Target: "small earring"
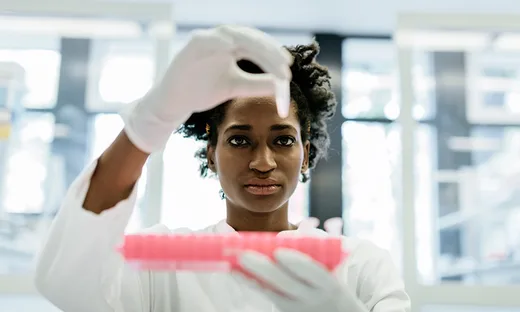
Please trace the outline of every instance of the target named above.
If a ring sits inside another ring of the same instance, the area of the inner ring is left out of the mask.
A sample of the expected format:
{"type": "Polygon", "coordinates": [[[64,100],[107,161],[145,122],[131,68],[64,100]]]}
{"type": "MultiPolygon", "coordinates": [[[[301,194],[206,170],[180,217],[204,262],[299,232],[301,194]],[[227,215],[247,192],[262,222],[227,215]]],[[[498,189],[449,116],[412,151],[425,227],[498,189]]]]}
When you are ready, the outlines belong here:
{"type": "Polygon", "coordinates": [[[205,128],[205,130],[207,135],[209,136],[210,134],[210,126],[207,122],[205,128]]]}

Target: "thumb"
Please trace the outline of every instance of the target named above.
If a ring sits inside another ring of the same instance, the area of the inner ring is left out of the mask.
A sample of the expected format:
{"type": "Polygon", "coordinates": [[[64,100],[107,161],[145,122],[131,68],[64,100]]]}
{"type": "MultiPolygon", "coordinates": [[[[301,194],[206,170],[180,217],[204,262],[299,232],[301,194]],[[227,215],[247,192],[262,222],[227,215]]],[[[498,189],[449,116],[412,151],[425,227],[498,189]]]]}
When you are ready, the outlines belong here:
{"type": "Polygon", "coordinates": [[[288,116],[290,108],[290,96],[289,81],[283,81],[273,75],[268,73],[258,74],[253,74],[245,72],[239,69],[233,77],[231,82],[232,90],[232,97],[250,97],[271,96],[275,96],[278,113],[283,119],[288,116]]]}

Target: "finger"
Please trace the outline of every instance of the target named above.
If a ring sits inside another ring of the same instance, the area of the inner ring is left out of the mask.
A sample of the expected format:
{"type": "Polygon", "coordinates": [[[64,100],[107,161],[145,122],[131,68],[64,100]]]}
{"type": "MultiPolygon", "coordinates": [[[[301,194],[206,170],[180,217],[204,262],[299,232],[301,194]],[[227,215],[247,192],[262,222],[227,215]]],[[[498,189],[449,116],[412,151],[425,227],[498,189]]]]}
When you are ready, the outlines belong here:
{"type": "Polygon", "coordinates": [[[309,286],[294,278],[274,263],[268,258],[261,254],[253,252],[245,252],[240,258],[240,263],[245,270],[261,281],[267,283],[268,287],[263,287],[267,289],[271,288],[286,295],[290,298],[298,300],[303,300],[312,296],[313,289],[309,288],[309,286]]]}
{"type": "Polygon", "coordinates": [[[291,63],[291,57],[288,51],[275,41],[268,38],[267,35],[257,30],[248,28],[226,27],[221,27],[220,32],[232,38],[236,48],[234,52],[237,60],[244,59],[251,61],[267,72],[272,74],[279,79],[284,80],[291,80],[289,67],[291,63]]]}
{"type": "Polygon", "coordinates": [[[277,306],[287,305],[287,304],[291,299],[281,295],[270,289],[263,287],[256,281],[247,277],[242,274],[238,272],[232,272],[231,274],[234,279],[240,284],[245,286],[248,288],[265,296],[270,300],[277,306]]]}
{"type": "Polygon", "coordinates": [[[322,289],[327,289],[331,286],[336,285],[337,282],[335,276],[327,270],[324,266],[313,259],[309,256],[300,252],[293,250],[284,248],[280,248],[274,252],[274,257],[278,264],[286,270],[292,275],[315,288],[322,289]]]}
{"type": "Polygon", "coordinates": [[[290,85],[289,81],[279,80],[275,80],[276,96],[276,103],[278,115],[282,118],[286,118],[289,116],[291,100],[290,95],[290,85]]]}

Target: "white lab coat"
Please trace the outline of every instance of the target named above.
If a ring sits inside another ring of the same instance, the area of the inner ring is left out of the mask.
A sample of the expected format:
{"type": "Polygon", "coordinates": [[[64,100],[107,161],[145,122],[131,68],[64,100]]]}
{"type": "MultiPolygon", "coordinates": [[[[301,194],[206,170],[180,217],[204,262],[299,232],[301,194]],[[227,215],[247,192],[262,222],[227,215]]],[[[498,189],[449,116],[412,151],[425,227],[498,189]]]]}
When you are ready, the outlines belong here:
{"type": "MultiPolygon", "coordinates": [[[[116,246],[120,243],[136,201],[136,190],[125,200],[99,215],[83,210],[82,205],[96,164],[92,164],[77,179],[69,189],[60,211],[56,217],[38,260],[36,271],[36,286],[43,296],[65,312],[212,312],[255,311],[269,312],[276,311],[271,302],[241,285],[227,273],[161,272],[137,271],[125,266],[122,258],[116,251],[116,246]]],[[[337,272],[338,276],[366,307],[368,311],[381,312],[400,312],[409,310],[410,303],[403,284],[387,252],[366,241],[352,238],[344,238],[351,255],[337,272]]],[[[235,231],[223,221],[206,228],[201,232],[216,233],[235,231]]],[[[145,231],[156,233],[192,232],[188,229],[169,230],[165,225],[157,225],[145,231]]],[[[314,229],[313,235],[328,235],[322,231],[314,229]]]]}

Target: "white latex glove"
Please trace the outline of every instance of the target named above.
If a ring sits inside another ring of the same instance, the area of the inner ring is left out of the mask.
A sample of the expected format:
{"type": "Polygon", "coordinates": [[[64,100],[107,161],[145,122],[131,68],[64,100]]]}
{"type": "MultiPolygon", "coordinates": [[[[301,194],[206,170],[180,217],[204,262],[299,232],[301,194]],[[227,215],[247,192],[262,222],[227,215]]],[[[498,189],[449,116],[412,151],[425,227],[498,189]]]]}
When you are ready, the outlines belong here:
{"type": "Polygon", "coordinates": [[[289,85],[291,74],[289,67],[293,61],[290,53],[271,37],[256,29],[237,26],[222,26],[214,29],[195,31],[187,44],[174,58],[161,81],[140,100],[128,106],[121,114],[125,123],[125,131],[131,141],[141,150],[150,153],[163,148],[173,131],[189,118],[192,113],[208,110],[230,99],[238,97],[265,96],[277,96],[278,111],[283,118],[289,113],[289,85]],[[236,63],[239,59],[247,59],[258,65],[267,74],[250,74],[240,70],[236,63]]]}
{"type": "Polygon", "coordinates": [[[253,279],[238,272],[233,273],[237,279],[268,297],[281,312],[315,312],[319,311],[334,312],[368,312],[368,310],[358,298],[339,282],[333,274],[329,272],[321,265],[308,256],[295,250],[285,249],[280,249],[275,252],[276,264],[264,255],[254,252],[246,252],[240,258],[240,263],[245,270],[267,285],[262,285],[253,279]]]}

